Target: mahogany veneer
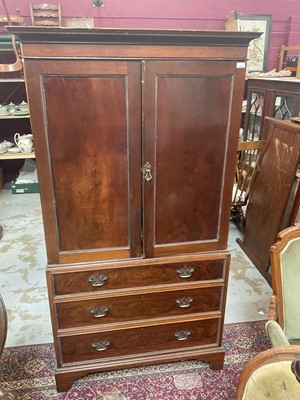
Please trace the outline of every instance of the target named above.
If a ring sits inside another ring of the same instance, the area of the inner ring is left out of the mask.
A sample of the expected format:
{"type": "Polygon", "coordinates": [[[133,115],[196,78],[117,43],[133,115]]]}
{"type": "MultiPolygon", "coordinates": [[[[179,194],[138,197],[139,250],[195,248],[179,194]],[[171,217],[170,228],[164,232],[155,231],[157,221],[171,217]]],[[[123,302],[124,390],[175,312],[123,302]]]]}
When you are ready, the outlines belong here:
{"type": "Polygon", "coordinates": [[[215,369],[223,368],[224,351],[221,347],[229,265],[227,246],[233,177],[235,165],[248,43],[259,35],[248,32],[213,32],[161,30],[83,29],[12,27],[11,31],[21,39],[22,50],[38,170],[48,259],[47,276],[57,363],[56,378],[58,391],[67,390],[75,378],[93,372],[190,359],[208,360],[215,369]]]}

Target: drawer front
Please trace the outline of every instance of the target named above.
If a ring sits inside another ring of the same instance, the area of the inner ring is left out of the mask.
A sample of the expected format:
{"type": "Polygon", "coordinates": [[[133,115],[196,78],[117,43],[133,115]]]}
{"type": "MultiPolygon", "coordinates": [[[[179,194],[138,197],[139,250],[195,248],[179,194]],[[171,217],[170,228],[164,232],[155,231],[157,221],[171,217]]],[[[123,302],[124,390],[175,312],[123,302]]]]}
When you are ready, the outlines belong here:
{"type": "Polygon", "coordinates": [[[59,329],[73,328],[94,325],[99,325],[122,322],[161,317],[188,315],[194,313],[215,312],[220,311],[221,303],[222,287],[211,287],[191,290],[168,291],[161,293],[131,296],[126,296],[102,299],[97,300],[75,301],[68,303],[62,303],[56,304],[56,311],[59,329]]]}
{"type": "Polygon", "coordinates": [[[218,336],[219,319],[204,320],[141,328],[137,328],[111,332],[105,332],[63,337],[59,338],[63,363],[68,363],[93,360],[110,357],[119,357],[127,355],[176,349],[197,346],[205,346],[217,344],[218,336]]]}
{"type": "Polygon", "coordinates": [[[182,262],[178,263],[136,266],[132,267],[127,267],[100,269],[92,271],[83,271],[53,274],[52,279],[54,295],[63,295],[126,288],[154,285],[160,285],[221,279],[224,277],[226,259],[220,259],[182,262]]]}

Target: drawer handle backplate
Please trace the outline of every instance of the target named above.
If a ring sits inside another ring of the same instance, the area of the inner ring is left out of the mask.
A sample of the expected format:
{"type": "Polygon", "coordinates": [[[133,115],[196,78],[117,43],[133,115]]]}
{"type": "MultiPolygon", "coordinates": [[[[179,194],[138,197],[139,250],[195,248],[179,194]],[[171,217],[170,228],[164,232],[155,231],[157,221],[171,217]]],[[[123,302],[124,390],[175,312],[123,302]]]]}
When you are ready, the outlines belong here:
{"type": "Polygon", "coordinates": [[[92,287],[100,287],[104,285],[108,278],[108,277],[104,275],[100,275],[96,274],[97,275],[93,275],[88,278],[87,281],[92,287]]]}
{"type": "Polygon", "coordinates": [[[177,274],[183,279],[190,278],[195,270],[193,267],[183,266],[185,267],[178,268],[177,270],[177,274]]]}
{"type": "Polygon", "coordinates": [[[92,308],[90,312],[93,317],[98,318],[100,318],[105,317],[109,309],[107,306],[94,306],[96,307],[92,308]]]}
{"type": "Polygon", "coordinates": [[[175,338],[179,341],[183,341],[188,339],[191,334],[192,333],[188,330],[182,330],[184,331],[179,331],[174,334],[175,338]]]}
{"type": "Polygon", "coordinates": [[[177,299],[176,302],[179,306],[181,308],[186,308],[190,307],[193,301],[193,298],[191,297],[182,297],[184,298],[177,299]]]}
{"type": "Polygon", "coordinates": [[[105,340],[101,340],[103,341],[99,341],[91,344],[92,347],[97,351],[98,351],[98,352],[107,350],[110,345],[110,342],[105,340]]]}

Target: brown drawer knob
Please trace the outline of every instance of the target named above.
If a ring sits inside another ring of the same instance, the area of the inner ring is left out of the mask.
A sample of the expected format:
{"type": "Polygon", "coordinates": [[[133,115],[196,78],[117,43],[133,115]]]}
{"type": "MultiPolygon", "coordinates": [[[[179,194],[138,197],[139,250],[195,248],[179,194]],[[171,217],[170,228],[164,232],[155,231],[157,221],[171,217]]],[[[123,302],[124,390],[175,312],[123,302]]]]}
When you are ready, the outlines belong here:
{"type": "Polygon", "coordinates": [[[92,287],[100,287],[104,285],[108,278],[108,277],[104,275],[100,275],[96,274],[97,275],[93,275],[88,278],[87,281],[92,287]]]}
{"type": "Polygon", "coordinates": [[[109,309],[107,306],[97,306],[93,308],[92,308],[90,312],[95,318],[100,318],[105,317],[109,309]]]}
{"type": "Polygon", "coordinates": [[[104,341],[99,341],[91,344],[92,347],[97,351],[98,351],[98,352],[107,350],[110,345],[110,342],[108,341],[102,340],[104,341]]]}
{"type": "Polygon", "coordinates": [[[184,279],[189,278],[191,277],[194,271],[194,268],[192,267],[185,266],[177,269],[177,273],[180,277],[180,278],[184,279]]]}
{"type": "Polygon", "coordinates": [[[186,308],[190,307],[190,306],[192,303],[193,302],[193,298],[191,297],[182,297],[184,298],[177,299],[176,302],[179,306],[181,308],[186,308]]]}
{"type": "Polygon", "coordinates": [[[192,333],[188,330],[182,330],[184,331],[179,331],[174,334],[175,338],[179,341],[183,341],[188,339],[191,334],[192,333]]]}

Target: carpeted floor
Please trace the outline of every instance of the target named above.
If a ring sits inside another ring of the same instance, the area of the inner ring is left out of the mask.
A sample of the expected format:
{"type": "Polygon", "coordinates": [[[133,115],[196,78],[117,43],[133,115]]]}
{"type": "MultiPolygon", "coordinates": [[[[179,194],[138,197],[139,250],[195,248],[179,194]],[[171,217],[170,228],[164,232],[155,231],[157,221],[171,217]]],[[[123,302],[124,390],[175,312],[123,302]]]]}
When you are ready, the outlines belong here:
{"type": "Polygon", "coordinates": [[[87,376],[75,382],[70,390],[65,393],[57,394],[55,387],[54,371],[55,365],[53,344],[48,344],[6,348],[0,360],[0,385],[6,390],[14,390],[17,400],[95,400],[97,395],[108,391],[121,390],[128,400],[234,400],[237,381],[240,373],[245,364],[257,354],[270,347],[264,331],[264,321],[251,322],[225,325],[223,339],[223,345],[226,352],[224,369],[220,371],[212,371],[205,362],[191,361],[174,363],[102,373],[87,376]]]}

